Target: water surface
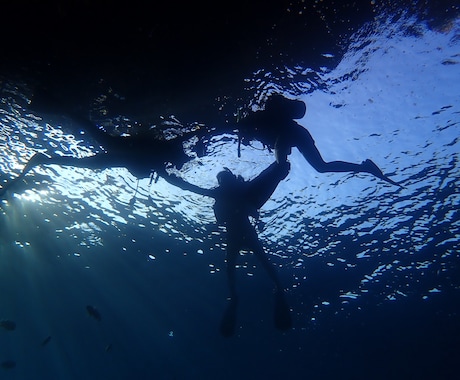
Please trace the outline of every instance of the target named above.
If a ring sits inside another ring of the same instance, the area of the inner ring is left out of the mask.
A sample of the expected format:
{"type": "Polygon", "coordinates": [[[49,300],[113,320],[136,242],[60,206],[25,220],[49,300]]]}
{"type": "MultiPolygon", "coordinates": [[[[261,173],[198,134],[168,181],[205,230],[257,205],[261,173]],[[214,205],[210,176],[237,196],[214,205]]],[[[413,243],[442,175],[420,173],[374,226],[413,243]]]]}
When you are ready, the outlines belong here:
{"type": "MultiPolygon", "coordinates": [[[[0,331],[0,361],[14,360],[16,367],[1,370],[5,378],[222,379],[247,378],[453,378],[452,360],[458,355],[459,317],[459,159],[460,86],[455,79],[460,77],[460,23],[456,20],[434,29],[413,16],[389,17],[381,17],[362,26],[351,38],[342,57],[326,51],[323,58],[340,62],[317,69],[298,65],[273,68],[264,67],[242,80],[241,96],[252,99],[245,106],[254,108],[266,93],[274,90],[305,101],[309,110],[300,123],[309,129],[325,159],[361,162],[369,157],[404,188],[395,187],[368,175],[322,174],[315,172],[295,149],[289,159],[293,169],[261,211],[260,236],[287,289],[294,320],[294,330],[282,334],[272,326],[272,285],[252,255],[241,256],[237,285],[242,295],[237,334],[230,341],[219,336],[218,327],[227,294],[222,236],[214,223],[211,200],[173,187],[160,178],[156,184],[121,167],[98,170],[50,165],[34,169],[21,185],[0,200],[0,319],[13,320],[17,326],[14,331],[0,331]],[[90,317],[85,306],[94,305],[101,314],[101,322],[90,317]]],[[[101,152],[99,144],[82,131],[84,126],[62,114],[43,114],[29,109],[33,88],[27,80],[2,79],[0,121],[1,185],[17,175],[35,151],[82,157],[101,152]]],[[[236,135],[228,134],[211,137],[205,157],[194,156],[178,173],[201,187],[216,187],[215,175],[224,165],[249,180],[271,163],[275,157],[256,142],[245,148],[238,159],[236,135]]]]}

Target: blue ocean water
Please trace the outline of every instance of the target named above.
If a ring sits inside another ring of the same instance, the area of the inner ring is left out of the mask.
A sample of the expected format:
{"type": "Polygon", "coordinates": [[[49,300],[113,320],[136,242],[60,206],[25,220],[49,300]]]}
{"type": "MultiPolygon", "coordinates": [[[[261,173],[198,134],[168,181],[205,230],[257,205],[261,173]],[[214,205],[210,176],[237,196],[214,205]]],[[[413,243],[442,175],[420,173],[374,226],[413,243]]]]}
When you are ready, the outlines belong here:
{"type": "MultiPolygon", "coordinates": [[[[176,188],[161,179],[154,183],[148,178],[138,179],[124,167],[99,170],[51,165],[34,168],[22,185],[7,194],[0,202],[0,320],[16,322],[15,330],[0,329],[0,377],[15,379],[45,378],[50,379],[193,379],[328,378],[363,379],[414,378],[455,378],[454,362],[459,353],[459,176],[460,26],[458,19],[433,29],[411,16],[382,17],[361,27],[351,38],[345,53],[334,68],[284,67],[274,70],[262,67],[244,80],[246,92],[253,94],[252,107],[270,89],[305,100],[308,110],[301,123],[310,131],[326,161],[344,160],[358,163],[369,157],[404,188],[398,188],[367,175],[323,174],[315,172],[295,149],[290,157],[291,171],[261,211],[259,234],[287,289],[295,327],[284,334],[273,328],[273,286],[252,255],[241,255],[238,270],[238,288],[241,294],[237,334],[228,340],[220,336],[218,328],[226,303],[225,253],[220,230],[215,226],[211,200],[176,188]],[[87,314],[86,305],[95,306],[102,316],[100,322],[87,314]],[[8,361],[14,361],[16,367],[8,368],[8,361]]],[[[102,149],[82,132],[79,124],[58,114],[42,115],[28,109],[32,94],[26,81],[2,79],[0,128],[2,186],[17,175],[36,150],[83,158],[102,149]]],[[[216,174],[224,165],[247,179],[254,177],[274,160],[273,155],[256,142],[237,153],[237,136],[229,134],[210,137],[206,156],[193,158],[178,174],[201,187],[216,187],[216,174]]],[[[338,59],[333,53],[324,52],[324,59],[338,59]]]]}

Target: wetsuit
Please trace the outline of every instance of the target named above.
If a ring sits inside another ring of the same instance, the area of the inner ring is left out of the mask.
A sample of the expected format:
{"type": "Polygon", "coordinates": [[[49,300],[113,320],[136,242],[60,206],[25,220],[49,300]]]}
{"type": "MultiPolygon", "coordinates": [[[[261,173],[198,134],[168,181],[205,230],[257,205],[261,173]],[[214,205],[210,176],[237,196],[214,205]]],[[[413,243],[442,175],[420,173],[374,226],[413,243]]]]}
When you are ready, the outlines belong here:
{"type": "Polygon", "coordinates": [[[227,232],[228,250],[233,249],[237,250],[259,248],[260,244],[255,230],[249,219],[249,216],[258,218],[258,211],[273,193],[280,181],[284,179],[288,173],[289,167],[285,164],[279,164],[273,163],[255,178],[250,181],[237,181],[235,185],[228,188],[219,187],[215,189],[213,196],[215,200],[214,209],[217,222],[222,225],[226,226],[227,232]]]}

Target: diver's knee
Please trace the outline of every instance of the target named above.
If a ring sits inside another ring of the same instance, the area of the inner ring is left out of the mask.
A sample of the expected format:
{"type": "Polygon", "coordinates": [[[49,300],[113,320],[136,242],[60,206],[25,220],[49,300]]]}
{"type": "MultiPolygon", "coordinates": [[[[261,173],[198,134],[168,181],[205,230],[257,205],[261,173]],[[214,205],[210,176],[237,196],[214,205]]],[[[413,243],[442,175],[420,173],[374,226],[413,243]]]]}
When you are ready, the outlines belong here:
{"type": "Polygon", "coordinates": [[[316,164],[312,165],[315,170],[320,173],[324,173],[328,172],[328,165],[327,163],[323,163],[321,164],[316,164]]]}

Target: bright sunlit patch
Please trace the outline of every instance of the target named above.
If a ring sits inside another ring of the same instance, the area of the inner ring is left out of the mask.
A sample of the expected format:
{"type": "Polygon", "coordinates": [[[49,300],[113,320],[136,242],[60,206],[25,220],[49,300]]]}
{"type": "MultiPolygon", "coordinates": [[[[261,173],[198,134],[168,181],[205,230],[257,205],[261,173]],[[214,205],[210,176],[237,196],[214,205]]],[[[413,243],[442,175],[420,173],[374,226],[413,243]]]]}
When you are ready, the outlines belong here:
{"type": "MultiPolygon", "coordinates": [[[[398,32],[398,22],[393,22],[383,28],[357,37],[337,67],[331,71],[300,68],[308,80],[303,84],[297,82],[300,98],[308,103],[308,112],[300,123],[309,129],[325,160],[346,160],[358,163],[367,158],[375,160],[384,172],[406,182],[402,191],[365,174],[317,173],[295,148],[289,158],[292,170],[261,211],[260,238],[281,274],[296,273],[293,294],[300,294],[309,273],[325,271],[338,275],[331,286],[331,299],[314,306],[321,311],[336,310],[336,304],[353,304],[358,299],[401,300],[414,294],[435,297],[438,292],[448,293],[447,286],[440,281],[453,277],[450,269],[458,258],[459,225],[457,221],[458,187],[458,87],[451,80],[458,76],[459,64],[452,63],[458,52],[458,39],[427,31],[417,36],[398,32]]],[[[147,252],[147,260],[160,264],[155,256],[164,252],[173,260],[188,254],[170,243],[171,249],[164,249],[164,239],[188,243],[189,258],[196,254],[201,259],[214,249],[221,258],[226,247],[221,237],[223,229],[216,228],[212,206],[213,200],[174,187],[161,177],[156,183],[147,178],[138,179],[124,167],[100,170],[45,165],[34,170],[29,188],[13,196],[21,202],[2,200],[2,239],[10,238],[12,247],[22,252],[32,252],[35,247],[30,235],[34,231],[40,250],[44,245],[43,231],[55,231],[58,243],[65,243],[65,249],[55,250],[56,241],[49,238],[49,248],[36,257],[40,259],[46,254],[63,260],[82,254],[80,261],[87,261],[83,249],[106,245],[107,252],[134,252],[133,242],[139,251],[147,252]],[[35,190],[34,180],[42,186],[52,183],[52,189],[47,191],[35,190]],[[142,247],[146,235],[150,239],[148,249],[142,247]],[[40,176],[50,179],[42,182],[40,176]]],[[[237,154],[237,138],[235,134],[210,138],[206,156],[193,159],[176,173],[185,180],[205,188],[217,187],[216,174],[225,166],[250,181],[274,160],[274,155],[256,142],[241,147],[241,158],[237,154]]],[[[21,141],[7,150],[0,149],[0,167],[5,175],[2,184],[21,171],[33,149],[81,157],[91,154],[94,149],[85,150],[79,140],[47,124],[45,133],[36,130],[30,119],[25,118],[19,129],[17,115],[7,127],[9,136],[20,130],[21,141]]],[[[262,92],[277,85],[268,73],[257,89],[262,92]]],[[[256,283],[260,278],[253,269],[246,274],[256,283]]],[[[217,273],[220,269],[210,264],[209,273],[217,273]]],[[[295,75],[297,71],[288,69],[289,75],[295,75]]],[[[332,54],[323,54],[324,58],[333,58],[332,54]]],[[[112,271],[109,264],[103,270],[112,271]]]]}
{"type": "Polygon", "coordinates": [[[39,202],[46,198],[49,192],[45,190],[35,191],[37,190],[33,190],[27,189],[24,193],[20,194],[16,193],[13,196],[18,199],[30,202],[39,202]]]}

